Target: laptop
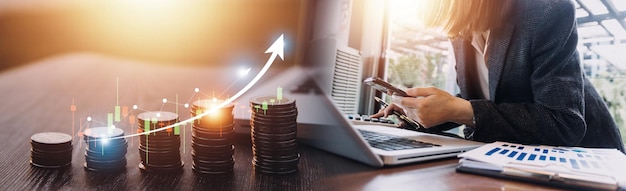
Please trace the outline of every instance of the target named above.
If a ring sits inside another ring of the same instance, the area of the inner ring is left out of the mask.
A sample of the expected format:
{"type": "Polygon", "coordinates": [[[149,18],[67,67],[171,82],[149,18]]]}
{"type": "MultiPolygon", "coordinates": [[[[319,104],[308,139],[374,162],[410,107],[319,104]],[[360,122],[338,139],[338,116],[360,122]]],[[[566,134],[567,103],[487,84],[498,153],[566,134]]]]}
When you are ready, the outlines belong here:
{"type": "MultiPolygon", "coordinates": [[[[253,97],[269,95],[275,95],[277,87],[281,87],[283,91],[283,96],[295,99],[298,110],[298,115],[297,119],[298,125],[297,133],[299,142],[314,147],[376,167],[381,167],[387,165],[396,165],[456,156],[460,153],[479,147],[482,143],[456,138],[439,135],[424,133],[381,125],[358,125],[349,120],[346,114],[342,113],[331,97],[316,87],[316,83],[307,76],[311,76],[307,70],[296,66],[281,72],[273,78],[260,84],[238,99],[245,102],[253,97]]],[[[249,128],[250,112],[235,111],[235,118],[238,124],[242,124],[242,128],[249,128]]]]}

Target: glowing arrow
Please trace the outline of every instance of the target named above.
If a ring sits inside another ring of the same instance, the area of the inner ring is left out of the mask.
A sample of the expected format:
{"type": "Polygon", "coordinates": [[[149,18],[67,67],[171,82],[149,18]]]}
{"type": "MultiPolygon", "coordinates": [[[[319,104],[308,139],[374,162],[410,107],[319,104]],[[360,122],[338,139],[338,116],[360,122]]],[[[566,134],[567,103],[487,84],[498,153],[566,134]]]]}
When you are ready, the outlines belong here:
{"type": "Polygon", "coordinates": [[[220,108],[225,106],[229,104],[238,98],[245,93],[257,83],[260,79],[267,71],[275,60],[277,55],[280,56],[281,60],[284,60],[284,42],[283,33],[264,53],[272,53],[270,57],[264,66],[254,78],[242,89],[234,95],[217,106],[200,114],[183,121],[164,127],[141,133],[112,138],[111,139],[127,138],[128,137],[138,136],[142,134],[148,134],[164,130],[187,123],[190,123],[207,115],[215,111],[220,108]]]}

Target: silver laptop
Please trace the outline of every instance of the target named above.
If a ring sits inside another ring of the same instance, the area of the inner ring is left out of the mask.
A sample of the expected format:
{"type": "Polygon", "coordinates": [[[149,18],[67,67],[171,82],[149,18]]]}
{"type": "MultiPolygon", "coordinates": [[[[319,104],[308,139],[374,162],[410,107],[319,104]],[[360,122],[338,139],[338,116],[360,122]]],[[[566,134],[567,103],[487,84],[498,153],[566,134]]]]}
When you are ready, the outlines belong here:
{"type": "MultiPolygon", "coordinates": [[[[329,96],[315,87],[316,83],[305,77],[308,71],[298,67],[293,67],[260,84],[240,98],[244,103],[252,97],[267,95],[275,95],[277,86],[283,88],[283,96],[295,99],[298,110],[298,136],[299,142],[376,167],[387,165],[396,165],[455,156],[461,153],[483,145],[482,143],[444,136],[418,132],[380,125],[355,125],[348,119],[346,114],[341,112],[329,96]]],[[[245,127],[249,118],[249,112],[235,112],[235,118],[245,127]]]]}

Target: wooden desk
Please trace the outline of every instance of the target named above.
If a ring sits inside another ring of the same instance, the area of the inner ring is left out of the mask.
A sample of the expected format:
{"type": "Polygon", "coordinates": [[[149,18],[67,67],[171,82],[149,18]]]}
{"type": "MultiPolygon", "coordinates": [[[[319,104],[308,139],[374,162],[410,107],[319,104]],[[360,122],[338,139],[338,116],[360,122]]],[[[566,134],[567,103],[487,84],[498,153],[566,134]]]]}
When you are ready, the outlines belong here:
{"type": "MultiPolygon", "coordinates": [[[[76,137],[72,166],[64,170],[42,169],[29,165],[30,136],[35,133],[47,131],[72,132],[72,113],[69,108],[73,101],[76,107],[74,132],[78,132],[80,122],[85,123],[86,116],[90,116],[96,121],[106,121],[106,113],[111,113],[118,101],[116,97],[116,82],[119,77],[119,105],[136,105],[145,110],[160,110],[163,98],[173,101],[177,93],[182,104],[192,96],[195,87],[208,94],[215,90],[217,95],[235,81],[231,76],[237,69],[194,68],[176,67],[110,58],[91,54],[72,54],[52,58],[9,70],[0,72],[0,131],[0,190],[515,190],[546,189],[535,185],[458,173],[454,172],[457,159],[452,158],[415,164],[376,169],[305,145],[300,147],[301,159],[298,173],[282,176],[255,173],[252,169],[250,140],[245,128],[237,130],[242,133],[236,137],[235,170],[232,175],[212,176],[198,175],[191,170],[190,137],[186,137],[181,152],[185,164],[183,172],[178,174],[156,174],[142,173],[137,166],[139,162],[136,139],[129,139],[126,170],[119,173],[100,173],[85,171],[82,166],[84,162],[84,145],[76,137]]],[[[237,82],[226,94],[234,92],[246,84],[237,82]]],[[[134,132],[136,126],[118,125],[128,133],[134,132]]],[[[189,117],[188,110],[180,106],[181,120],[189,117]]],[[[175,111],[174,104],[166,104],[162,110],[175,111]]],[[[92,127],[99,122],[91,122],[92,127]]],[[[184,132],[190,133],[188,126],[184,132]]]]}

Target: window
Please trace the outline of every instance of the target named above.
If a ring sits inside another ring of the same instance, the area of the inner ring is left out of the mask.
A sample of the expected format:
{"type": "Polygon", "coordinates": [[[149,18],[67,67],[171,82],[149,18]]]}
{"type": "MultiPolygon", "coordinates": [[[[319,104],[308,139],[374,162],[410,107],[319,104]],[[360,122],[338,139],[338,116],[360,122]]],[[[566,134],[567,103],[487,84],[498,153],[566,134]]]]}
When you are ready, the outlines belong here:
{"type": "Polygon", "coordinates": [[[385,51],[386,59],[385,79],[397,87],[410,88],[422,86],[434,86],[448,91],[453,94],[457,94],[456,85],[456,77],[454,69],[453,62],[449,61],[450,45],[447,37],[440,32],[425,28],[418,17],[418,12],[419,1],[413,1],[391,0],[387,9],[388,17],[386,32],[388,45],[385,51]]]}
{"type": "MultiPolygon", "coordinates": [[[[386,35],[387,48],[384,50],[385,60],[385,72],[384,79],[395,86],[403,89],[416,87],[433,86],[447,91],[455,96],[459,91],[456,84],[456,75],[454,67],[454,63],[449,55],[451,50],[450,43],[445,35],[441,32],[436,31],[432,29],[426,29],[419,19],[418,8],[421,1],[389,0],[387,8],[386,35]]],[[[455,133],[460,135],[461,130],[457,129],[453,129],[450,133],[455,133]]],[[[386,101],[391,101],[390,96],[385,96],[386,101]]]]}
{"type": "Polygon", "coordinates": [[[585,73],[596,88],[603,97],[621,132],[622,140],[626,143],[626,89],[626,57],[623,53],[626,49],[626,19],[626,1],[620,0],[608,0],[604,1],[590,0],[574,0],[577,4],[576,9],[579,37],[579,52],[581,56],[585,73]]]}

